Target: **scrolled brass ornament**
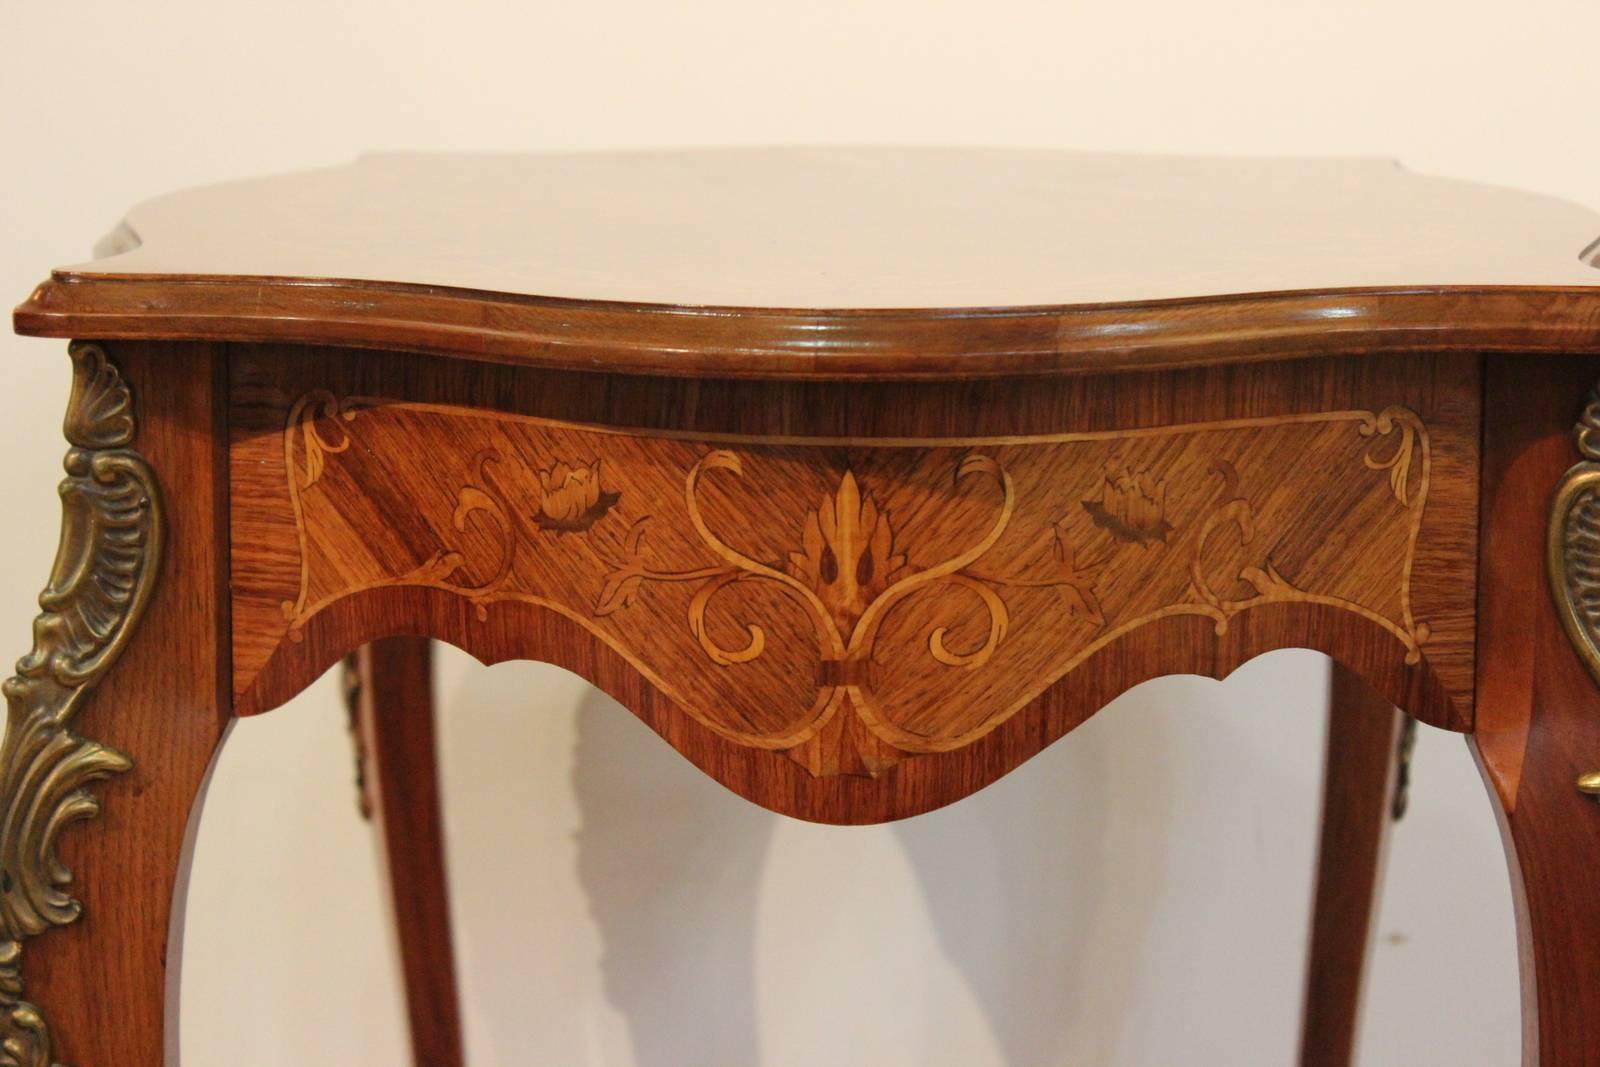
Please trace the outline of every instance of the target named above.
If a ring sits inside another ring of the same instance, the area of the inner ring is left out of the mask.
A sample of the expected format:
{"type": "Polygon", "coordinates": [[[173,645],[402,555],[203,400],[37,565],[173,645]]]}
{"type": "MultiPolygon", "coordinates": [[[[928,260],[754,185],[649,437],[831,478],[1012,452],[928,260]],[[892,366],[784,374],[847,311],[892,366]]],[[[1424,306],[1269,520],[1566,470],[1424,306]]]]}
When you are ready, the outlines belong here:
{"type": "MultiPolygon", "coordinates": [[[[1574,430],[1574,441],[1582,459],[1567,470],[1555,490],[1547,532],[1546,564],[1559,617],[1571,643],[1596,681],[1600,684],[1600,385],[1591,392],[1574,430]]],[[[1600,771],[1581,774],[1575,784],[1580,793],[1600,797],[1600,771]]]]}
{"type": "Polygon", "coordinates": [[[0,745],[0,1057],[0,1067],[52,1067],[50,1032],[42,1010],[25,999],[21,963],[25,939],[80,918],[82,904],[67,891],[73,874],[55,855],[56,840],[63,827],[98,813],[98,800],[86,789],[91,783],[132,768],[128,756],[71,732],[68,724],[125,646],[150,597],[162,547],[161,502],[156,480],[146,461],[131,446],[135,430],[131,395],[116,367],[96,344],[75,343],[70,348],[75,378],[63,429],[70,445],[64,464],[68,476],[59,487],[63,510],[61,537],[51,578],[38,599],[42,610],[34,622],[34,645],[2,687],[7,704],[6,733],[0,745]]]}
{"type": "Polygon", "coordinates": [[[1592,391],[1574,431],[1574,440],[1582,459],[1567,470],[1557,487],[1551,509],[1546,546],[1547,568],[1561,621],[1570,640],[1596,681],[1600,683],[1600,390],[1592,391]]]}

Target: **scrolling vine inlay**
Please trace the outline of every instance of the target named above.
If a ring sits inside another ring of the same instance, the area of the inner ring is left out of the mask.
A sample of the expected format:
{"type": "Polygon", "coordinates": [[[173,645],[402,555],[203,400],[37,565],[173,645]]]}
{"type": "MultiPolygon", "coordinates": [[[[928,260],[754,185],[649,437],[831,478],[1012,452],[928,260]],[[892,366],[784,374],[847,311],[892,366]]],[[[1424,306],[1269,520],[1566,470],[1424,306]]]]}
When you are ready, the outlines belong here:
{"type": "Polygon", "coordinates": [[[908,755],[958,749],[990,731],[1091,655],[1140,626],[1179,614],[1204,618],[1221,635],[1241,613],[1269,604],[1320,604],[1356,613],[1388,632],[1416,664],[1430,627],[1412,616],[1409,578],[1431,477],[1429,431],[1409,408],[1337,411],[1120,431],[980,439],[783,439],[625,431],[443,405],[336,396],[322,389],[305,394],[289,410],[282,451],[300,552],[298,590],[281,605],[291,640],[327,605],[366,589],[426,585],[465,599],[481,619],[509,600],[540,605],[582,624],[704,725],[739,744],[786,752],[816,774],[875,774],[908,755]],[[394,469],[403,441],[440,442],[427,463],[394,469]],[[410,504],[400,513],[377,502],[402,481],[410,504]],[[1295,471],[1321,471],[1314,495],[1295,471]],[[1354,574],[1352,552],[1374,562],[1354,574]]]}
{"type": "Polygon", "coordinates": [[[49,1067],[52,1063],[50,1032],[41,1009],[25,1000],[21,950],[26,939],[79,918],[82,905],[66,891],[72,875],[55,854],[56,835],[69,823],[95,815],[99,805],[86,786],[132,766],[128,756],[70,732],[69,722],[125,646],[149,598],[162,547],[160,500],[155,477],[144,459],[131,448],[135,423],[130,393],[116,368],[97,345],[74,344],[70,350],[75,376],[65,424],[67,478],[60,484],[64,524],[51,580],[38,599],[43,612],[34,621],[34,649],[17,663],[17,674],[4,683],[8,724],[0,752],[0,920],[5,932],[0,951],[0,1064],[6,1067],[49,1067]]]}

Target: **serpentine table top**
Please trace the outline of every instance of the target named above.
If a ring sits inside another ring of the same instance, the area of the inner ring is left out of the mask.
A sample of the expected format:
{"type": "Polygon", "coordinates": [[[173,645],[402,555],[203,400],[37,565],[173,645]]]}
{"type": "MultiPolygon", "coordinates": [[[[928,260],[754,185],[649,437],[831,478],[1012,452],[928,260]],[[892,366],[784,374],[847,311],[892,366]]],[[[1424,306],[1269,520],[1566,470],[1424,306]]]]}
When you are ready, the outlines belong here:
{"type": "Polygon", "coordinates": [[[51,1033],[19,991],[21,941],[79,914],[53,850],[59,827],[98,810],[81,787],[96,779],[139,840],[112,845],[101,819],[72,835],[68,852],[109,848],[105,890],[84,895],[124,936],[117,979],[101,981],[90,937],[62,938],[29,966],[70,1014],[125,988],[120,1036],[78,1023],[53,1054],[96,1062],[157,1062],[164,1021],[143,999],[164,975],[166,902],[182,871],[186,818],[229,720],[277,707],[346,654],[400,636],[446,639],[488,662],[529,657],[567,666],[614,696],[706,772],[752,801],[804,818],[849,823],[901,818],[960,799],[1018,766],[1134,684],[1164,673],[1226,674],[1249,657],[1290,645],[1325,651],[1382,706],[1470,737],[1516,850],[1533,1063],[1576,1064],[1600,1041],[1600,975],[1578,948],[1600,933],[1600,812],[1580,794],[1600,786],[1600,667],[1600,408],[1582,409],[1600,354],[1600,215],[1545,197],[1413,174],[1381,160],[1193,159],[1006,150],[860,147],[523,156],[379,155],[342,167],[190,190],[141,204],[101,243],[94,261],[57,270],[14,313],[19,333],[75,339],[62,550],[30,655],[8,689],[4,855],[11,1037],[46,1064],[51,1033]]]}
{"type": "Polygon", "coordinates": [[[1600,217],[1556,199],[1408,173],[1390,161],[1109,156],[1041,151],[843,148],[514,156],[382,155],[337,168],[189,190],[140,205],[97,249],[107,257],[61,271],[17,312],[19,329],[57,335],[210,337],[395,347],[533,365],[604,371],[784,377],[968,376],[1156,367],[1316,352],[1491,345],[1540,350],[1593,337],[1593,255],[1600,217]]]}

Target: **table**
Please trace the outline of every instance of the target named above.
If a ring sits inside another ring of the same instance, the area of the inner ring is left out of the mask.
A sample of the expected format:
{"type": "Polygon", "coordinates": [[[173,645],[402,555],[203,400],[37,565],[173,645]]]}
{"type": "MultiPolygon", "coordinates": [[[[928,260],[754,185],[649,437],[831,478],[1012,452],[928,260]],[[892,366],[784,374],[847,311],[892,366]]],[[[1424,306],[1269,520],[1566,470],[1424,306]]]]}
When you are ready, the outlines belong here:
{"type": "Polygon", "coordinates": [[[459,1064],[424,638],[449,641],[487,662],[530,657],[567,667],[616,698],[713,779],[771,810],[835,824],[901,819],[963,798],[1020,765],[1134,684],[1165,673],[1223,676],[1251,657],[1286,646],[1313,647],[1338,663],[1302,1064],[1347,1063],[1397,730],[1395,713],[1467,736],[1505,833],[1521,928],[1526,1064],[1587,1064],[1600,1044],[1600,785],[1600,405],[1588,390],[1600,375],[1600,216],[1555,200],[1407,173],[1386,161],[1174,159],[992,150],[839,148],[529,156],[377,156],[332,169],[191,190],[141,205],[100,244],[96,261],[57,271],[14,312],[19,333],[73,340],[61,546],[29,652],[5,687],[9,723],[0,760],[0,1041],[14,1064],[175,1063],[174,989],[191,819],[230,721],[277,707],[349,654],[368,800],[388,840],[418,1063],[459,1064]]]}

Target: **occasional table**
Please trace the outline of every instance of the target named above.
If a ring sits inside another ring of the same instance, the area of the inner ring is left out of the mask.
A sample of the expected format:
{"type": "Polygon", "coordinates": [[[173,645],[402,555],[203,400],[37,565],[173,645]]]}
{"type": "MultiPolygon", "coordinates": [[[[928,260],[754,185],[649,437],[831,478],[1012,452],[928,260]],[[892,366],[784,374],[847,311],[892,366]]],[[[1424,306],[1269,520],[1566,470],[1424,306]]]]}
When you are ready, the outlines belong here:
{"type": "MultiPolygon", "coordinates": [[[[963,798],[1017,767],[1139,681],[1176,672],[1222,677],[1253,656],[1286,646],[1319,649],[1337,663],[1302,1064],[1348,1063],[1376,858],[1400,733],[1395,714],[1467,736],[1505,833],[1521,934],[1526,1064],[1581,1065],[1600,1057],[1600,806],[1600,579],[1600,275],[1591,263],[1600,216],[1553,199],[1409,174],[1386,161],[1171,159],[1019,151],[854,148],[529,156],[379,156],[338,168],[187,191],[137,207],[85,264],[56,271],[14,313],[19,333],[73,339],[61,545],[28,653],[9,682],[0,787],[0,1064],[175,1064],[174,996],[189,836],[213,759],[234,718],[275,709],[347,655],[367,800],[387,840],[418,1064],[461,1063],[434,770],[427,639],[445,640],[488,662],[537,658],[582,674],[729,790],[777,812],[833,824],[898,820],[963,798]]],[[[16,500],[27,521],[43,521],[44,500],[16,500]]]]}

